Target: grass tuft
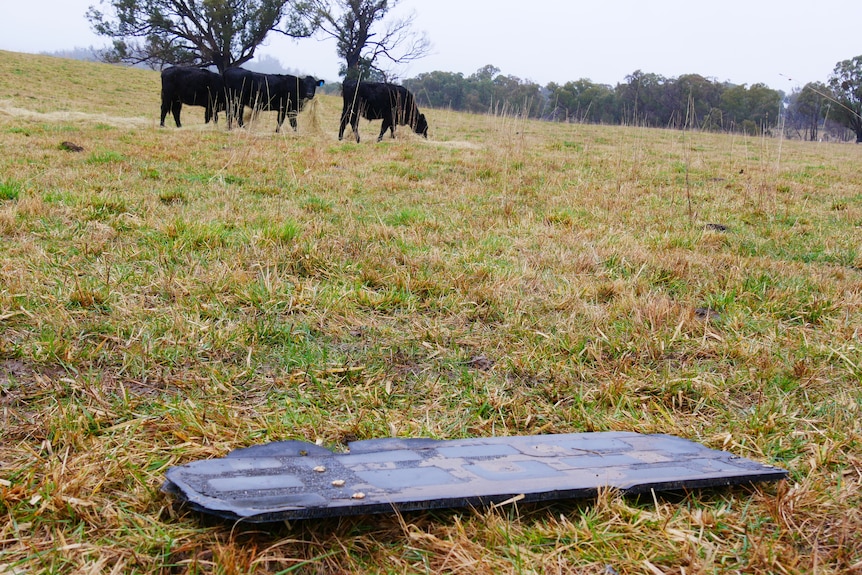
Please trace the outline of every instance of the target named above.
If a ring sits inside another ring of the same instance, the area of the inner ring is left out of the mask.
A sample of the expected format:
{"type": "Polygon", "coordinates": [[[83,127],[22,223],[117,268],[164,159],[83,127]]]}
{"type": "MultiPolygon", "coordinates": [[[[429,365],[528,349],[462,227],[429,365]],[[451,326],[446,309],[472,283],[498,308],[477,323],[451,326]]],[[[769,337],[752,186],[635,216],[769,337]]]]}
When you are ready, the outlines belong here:
{"type": "Polygon", "coordinates": [[[0,201],[13,201],[18,199],[23,189],[22,183],[14,180],[4,180],[0,182],[0,201]]]}
{"type": "Polygon", "coordinates": [[[104,151],[91,154],[86,161],[89,164],[93,164],[97,165],[102,164],[108,164],[120,162],[124,160],[122,155],[113,151],[104,151]]]}

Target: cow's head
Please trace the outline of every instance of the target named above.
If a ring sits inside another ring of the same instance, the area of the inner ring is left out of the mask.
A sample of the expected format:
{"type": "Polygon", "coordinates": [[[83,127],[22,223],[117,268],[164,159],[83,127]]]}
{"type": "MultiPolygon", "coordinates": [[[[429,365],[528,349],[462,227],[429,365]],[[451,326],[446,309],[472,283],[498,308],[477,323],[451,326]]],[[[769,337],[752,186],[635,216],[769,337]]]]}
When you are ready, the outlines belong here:
{"type": "Polygon", "coordinates": [[[428,133],[428,124],[426,118],[424,114],[419,114],[414,128],[414,132],[421,135],[427,139],[428,133]]]}
{"type": "Polygon", "coordinates": [[[303,80],[304,93],[302,94],[302,98],[310,100],[314,98],[317,87],[324,85],[324,80],[318,80],[311,76],[306,76],[303,80]]]}

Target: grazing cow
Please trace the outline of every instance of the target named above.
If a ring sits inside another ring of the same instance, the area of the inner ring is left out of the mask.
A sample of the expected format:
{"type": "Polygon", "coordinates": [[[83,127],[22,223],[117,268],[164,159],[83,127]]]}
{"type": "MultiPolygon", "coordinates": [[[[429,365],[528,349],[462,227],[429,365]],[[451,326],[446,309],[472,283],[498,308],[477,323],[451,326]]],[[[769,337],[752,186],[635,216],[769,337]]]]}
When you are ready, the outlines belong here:
{"type": "Polygon", "coordinates": [[[286,115],[293,130],[297,128],[296,118],[306,101],[314,98],[317,87],[321,86],[325,83],[310,76],[302,78],[290,75],[256,73],[242,68],[230,68],[225,70],[224,77],[226,89],[230,103],[229,122],[235,115],[241,127],[244,123],[244,107],[269,111],[277,109],[278,115],[276,133],[280,130],[286,115]]]}
{"type": "Polygon", "coordinates": [[[351,125],[356,141],[361,141],[358,129],[359,116],[363,116],[368,120],[383,119],[382,126],[377,141],[381,141],[388,128],[394,138],[396,125],[409,125],[415,133],[427,138],[428,126],[425,116],[418,111],[413,94],[402,86],[386,83],[362,82],[345,82],[343,86],[343,109],[338,139],[342,139],[347,123],[351,125]]]}
{"type": "Polygon", "coordinates": [[[181,127],[180,115],[182,104],[205,106],[205,123],[209,122],[212,117],[217,123],[217,116],[218,112],[226,109],[226,105],[223,81],[221,75],[202,68],[192,67],[170,67],[163,70],[161,74],[162,88],[161,120],[159,125],[163,126],[169,109],[172,113],[177,127],[181,127]]]}

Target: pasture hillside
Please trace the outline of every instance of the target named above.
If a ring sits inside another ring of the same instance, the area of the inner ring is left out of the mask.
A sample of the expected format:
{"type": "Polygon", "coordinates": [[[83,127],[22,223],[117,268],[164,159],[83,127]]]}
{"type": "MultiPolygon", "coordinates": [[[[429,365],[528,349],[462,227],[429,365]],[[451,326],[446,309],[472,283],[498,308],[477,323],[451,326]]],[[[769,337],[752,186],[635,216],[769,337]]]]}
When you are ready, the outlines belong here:
{"type": "Polygon", "coordinates": [[[846,573],[862,571],[862,196],[859,147],[632,127],[551,124],[503,115],[478,116],[428,109],[429,140],[401,130],[397,139],[374,143],[379,123],[361,122],[362,144],[336,141],[341,100],[321,95],[299,118],[299,130],[275,134],[275,113],[261,113],[247,130],[203,123],[203,108],[183,107],[184,128],[159,128],[158,72],[0,51],[0,529],[0,573],[846,573]],[[158,491],[168,467],[269,441],[298,438],[338,449],[351,440],[393,436],[453,438],[610,430],[674,434],[789,470],[788,482],[633,499],[608,491],[595,500],[305,522],[254,529],[205,521],[158,491]]]}

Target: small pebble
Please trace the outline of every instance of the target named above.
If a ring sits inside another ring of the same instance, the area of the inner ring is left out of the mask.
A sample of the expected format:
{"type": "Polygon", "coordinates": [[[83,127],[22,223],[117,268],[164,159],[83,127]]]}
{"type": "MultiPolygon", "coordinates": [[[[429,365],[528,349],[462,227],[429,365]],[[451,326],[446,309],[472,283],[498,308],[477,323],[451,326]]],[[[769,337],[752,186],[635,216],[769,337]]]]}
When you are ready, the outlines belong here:
{"type": "Polygon", "coordinates": [[[365,494],[362,492],[357,492],[352,495],[353,500],[354,499],[358,499],[357,500],[363,499],[365,498],[365,494]]]}
{"type": "Polygon", "coordinates": [[[76,152],[80,152],[85,149],[81,146],[76,144],[70,141],[64,141],[60,143],[60,148],[67,151],[76,152]]]}
{"type": "Polygon", "coordinates": [[[313,468],[313,471],[320,473],[322,473],[326,471],[326,468],[323,466],[317,466],[313,468]]]}
{"type": "Polygon", "coordinates": [[[695,317],[702,320],[708,320],[717,321],[721,319],[721,315],[717,312],[709,308],[699,307],[694,310],[695,317]]]}
{"type": "Polygon", "coordinates": [[[332,486],[337,487],[341,487],[345,485],[345,480],[339,479],[337,480],[333,480],[331,483],[332,486]]]}
{"type": "Polygon", "coordinates": [[[729,227],[727,225],[718,223],[708,223],[703,226],[704,229],[722,232],[725,232],[729,231],[729,227]]]}

